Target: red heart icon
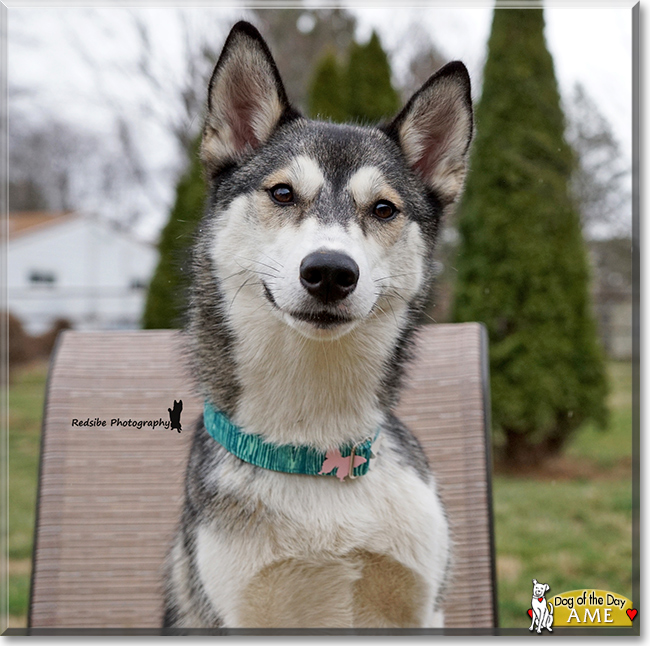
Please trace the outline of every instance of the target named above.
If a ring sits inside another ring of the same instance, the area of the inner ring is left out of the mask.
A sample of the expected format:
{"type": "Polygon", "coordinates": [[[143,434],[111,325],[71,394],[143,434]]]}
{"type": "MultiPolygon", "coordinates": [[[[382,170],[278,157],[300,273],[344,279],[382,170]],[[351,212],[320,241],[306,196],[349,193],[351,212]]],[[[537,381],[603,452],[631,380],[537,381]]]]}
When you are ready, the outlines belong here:
{"type": "Polygon", "coordinates": [[[533,614],[533,610],[529,608],[527,612],[529,617],[532,618],[533,614]]]}
{"type": "Polygon", "coordinates": [[[632,608],[627,610],[626,613],[630,619],[631,620],[633,621],[637,615],[638,613],[638,611],[637,610],[632,608]]]}

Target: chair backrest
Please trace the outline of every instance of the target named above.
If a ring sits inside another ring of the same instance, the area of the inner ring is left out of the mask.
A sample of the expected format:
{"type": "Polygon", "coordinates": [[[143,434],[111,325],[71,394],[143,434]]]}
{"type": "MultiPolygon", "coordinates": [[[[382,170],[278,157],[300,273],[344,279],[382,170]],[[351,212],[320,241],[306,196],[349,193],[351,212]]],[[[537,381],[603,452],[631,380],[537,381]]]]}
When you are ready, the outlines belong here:
{"type": "MultiPolygon", "coordinates": [[[[194,421],[202,411],[202,404],[193,392],[183,359],[180,333],[170,331],[68,332],[61,336],[49,373],[44,418],[29,623],[32,628],[159,628],[162,614],[161,566],[178,519],[182,499],[184,470],[194,421]],[[182,433],[162,427],[112,425],[112,420],[169,420],[168,409],[179,399],[183,400],[182,433]],[[87,421],[96,425],[77,425],[87,421]]],[[[410,382],[397,412],[420,438],[438,479],[451,524],[455,546],[455,567],[445,600],[447,627],[479,628],[495,626],[494,567],[490,498],[490,462],[485,430],[489,420],[489,400],[483,329],[477,324],[427,326],[420,335],[418,357],[410,372],[410,382]]]]}

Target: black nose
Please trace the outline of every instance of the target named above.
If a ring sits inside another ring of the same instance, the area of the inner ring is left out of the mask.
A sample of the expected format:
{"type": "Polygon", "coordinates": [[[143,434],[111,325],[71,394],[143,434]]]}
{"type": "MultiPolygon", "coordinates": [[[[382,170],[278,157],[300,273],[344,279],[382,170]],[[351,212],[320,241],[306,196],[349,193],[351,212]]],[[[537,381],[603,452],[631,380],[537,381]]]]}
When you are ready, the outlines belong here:
{"type": "Polygon", "coordinates": [[[342,300],[354,290],[359,278],[359,267],[353,259],[343,253],[323,251],[316,251],[305,257],[300,265],[300,280],[309,293],[323,303],[332,303],[342,300]]]}

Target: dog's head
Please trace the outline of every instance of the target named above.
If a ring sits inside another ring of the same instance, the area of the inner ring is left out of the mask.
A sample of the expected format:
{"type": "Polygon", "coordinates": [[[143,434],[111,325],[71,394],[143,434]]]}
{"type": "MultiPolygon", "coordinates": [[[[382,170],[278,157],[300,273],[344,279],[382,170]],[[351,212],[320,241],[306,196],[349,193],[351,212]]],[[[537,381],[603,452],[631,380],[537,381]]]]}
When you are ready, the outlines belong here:
{"type": "Polygon", "coordinates": [[[550,588],[549,584],[542,584],[537,582],[537,580],[533,579],[533,598],[539,598],[543,597],[550,588]]]}
{"type": "Polygon", "coordinates": [[[433,269],[432,252],[441,214],[459,197],[464,180],[472,131],[470,81],[463,63],[450,63],[432,76],[390,123],[375,128],[305,120],[290,104],[268,47],[256,29],[243,21],[231,30],[211,79],[201,153],[210,184],[210,202],[199,245],[219,282],[230,319],[245,318],[262,307],[306,337],[336,339],[373,316],[405,321],[422,305],[433,269]]]}

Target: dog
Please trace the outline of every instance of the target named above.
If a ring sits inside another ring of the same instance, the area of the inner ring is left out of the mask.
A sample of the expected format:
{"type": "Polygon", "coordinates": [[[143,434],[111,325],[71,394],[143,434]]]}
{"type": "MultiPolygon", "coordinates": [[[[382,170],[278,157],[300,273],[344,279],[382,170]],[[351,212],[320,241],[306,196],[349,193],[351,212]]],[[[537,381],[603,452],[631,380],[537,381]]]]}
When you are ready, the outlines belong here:
{"type": "Polygon", "coordinates": [[[457,200],[463,187],[473,126],[470,81],[464,64],[452,61],[431,77],[392,121],[378,126],[346,125],[306,119],[289,103],[279,72],[266,43],[254,26],[241,21],[231,29],[209,83],[207,109],[200,152],[209,186],[206,214],[196,234],[187,330],[188,354],[206,409],[196,428],[187,467],[184,505],[178,530],[166,562],[164,627],[235,627],[260,628],[442,627],[442,602],[451,561],[448,522],[421,445],[393,413],[416,327],[433,273],[433,249],[440,220],[457,200]]]}
{"type": "Polygon", "coordinates": [[[541,633],[542,629],[546,628],[550,632],[552,632],[553,618],[554,618],[553,611],[554,609],[552,604],[547,602],[544,595],[551,587],[547,584],[538,583],[536,579],[533,579],[532,612],[532,622],[529,630],[533,632],[536,621],[537,623],[537,633],[541,633]]]}

